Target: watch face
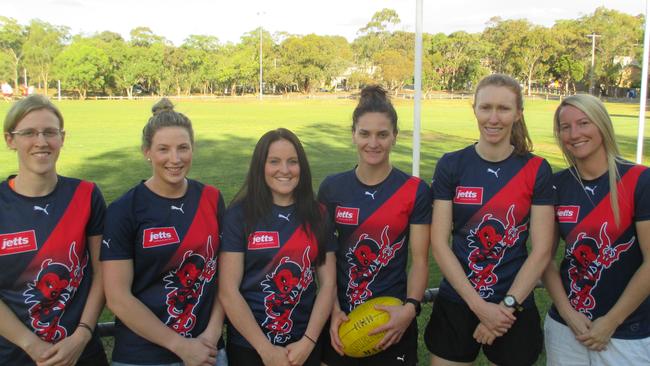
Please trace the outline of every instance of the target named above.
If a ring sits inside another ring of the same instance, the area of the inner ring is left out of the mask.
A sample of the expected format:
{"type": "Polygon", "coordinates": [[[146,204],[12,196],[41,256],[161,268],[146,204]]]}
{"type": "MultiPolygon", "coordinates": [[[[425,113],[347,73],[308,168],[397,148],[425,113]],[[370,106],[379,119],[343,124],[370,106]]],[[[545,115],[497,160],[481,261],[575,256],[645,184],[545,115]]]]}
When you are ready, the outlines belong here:
{"type": "Polygon", "coordinates": [[[506,306],[511,307],[515,305],[515,301],[513,297],[511,296],[506,296],[503,301],[506,306]]]}

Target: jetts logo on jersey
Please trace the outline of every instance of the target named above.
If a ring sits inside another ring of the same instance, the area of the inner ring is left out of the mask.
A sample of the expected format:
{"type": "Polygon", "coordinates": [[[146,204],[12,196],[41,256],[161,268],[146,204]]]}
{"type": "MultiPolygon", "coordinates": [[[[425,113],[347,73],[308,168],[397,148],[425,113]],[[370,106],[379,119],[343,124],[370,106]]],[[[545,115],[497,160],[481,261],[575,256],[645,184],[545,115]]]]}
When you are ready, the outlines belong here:
{"type": "Polygon", "coordinates": [[[570,206],[556,206],[556,218],[559,223],[577,223],[579,215],[580,207],[572,205],[570,206]]]}
{"type": "Polygon", "coordinates": [[[379,243],[375,240],[365,233],[360,235],[356,244],[350,249],[346,255],[347,260],[350,265],[349,272],[349,280],[346,292],[350,306],[350,311],[372,296],[372,292],[369,287],[381,269],[387,265],[392,260],[399,249],[404,245],[405,237],[392,245],[388,235],[389,226],[387,224],[382,231],[379,243]]]}
{"type": "Polygon", "coordinates": [[[458,204],[481,205],[483,202],[483,187],[464,187],[460,186],[456,188],[456,193],[452,202],[458,204]]]}
{"type": "Polygon", "coordinates": [[[27,310],[31,320],[30,324],[38,336],[43,340],[50,343],[54,343],[66,337],[68,333],[64,327],[59,325],[60,320],[64,313],[67,304],[72,299],[80,284],[88,261],[87,255],[80,260],[75,250],[76,242],[72,242],[69,251],[69,265],[55,262],[51,259],[45,259],[41,264],[40,270],[33,282],[28,284],[27,290],[23,293],[25,297],[24,301],[26,305],[33,305],[27,310]]]}
{"type": "Polygon", "coordinates": [[[275,248],[279,248],[280,244],[279,233],[276,231],[257,231],[249,235],[248,242],[248,250],[255,250],[275,248]]]}
{"type": "Polygon", "coordinates": [[[604,222],[600,229],[599,240],[590,237],[584,232],[579,233],[573,245],[567,247],[566,257],[569,258],[569,275],[570,287],[569,300],[574,309],[584,314],[592,320],[591,310],[595,309],[596,301],[592,294],[592,290],[596,288],[600,279],[602,272],[620,259],[621,254],[629,250],[635,240],[634,235],[629,241],[614,246],[606,231],[608,222],[604,222]]]}
{"type": "Polygon", "coordinates": [[[211,281],[216,271],[217,261],[211,241],[212,237],[208,236],[206,247],[206,255],[205,257],[191,250],[186,251],[183,256],[183,259],[179,267],[169,272],[163,279],[166,289],[170,290],[166,297],[167,312],[169,316],[166,322],[166,324],[179,334],[186,337],[191,337],[191,332],[196,324],[196,316],[194,309],[201,299],[205,284],[211,281]]]}
{"type": "Polygon", "coordinates": [[[482,298],[488,298],[494,294],[493,286],[498,282],[498,276],[493,272],[502,260],[507,249],[515,245],[521,233],[527,229],[527,223],[517,226],[514,214],[515,205],[514,204],[509,207],[506,216],[506,223],[496,218],[491,214],[485,214],[479,224],[474,229],[470,230],[468,237],[470,248],[473,248],[468,257],[468,264],[470,271],[468,278],[474,287],[482,298]]]}
{"type": "Polygon", "coordinates": [[[37,250],[37,244],[34,230],[33,230],[4,234],[0,234],[0,256],[10,255],[15,254],[28,252],[37,250]]]}
{"type": "Polygon", "coordinates": [[[148,228],[143,231],[143,249],[151,248],[179,243],[180,241],[179,236],[175,228],[176,227],[159,227],[155,228],[148,228]]]}
{"type": "Polygon", "coordinates": [[[289,340],[293,325],[292,314],[294,310],[299,303],[303,293],[313,281],[313,276],[309,254],[310,247],[308,245],[302,256],[302,264],[293,261],[287,256],[283,257],[275,268],[271,273],[266,275],[266,279],[261,282],[262,290],[267,294],[264,299],[265,312],[266,317],[262,325],[262,327],[270,341],[275,344],[285,344],[289,340]]]}
{"type": "Polygon", "coordinates": [[[337,206],[335,212],[335,222],[339,224],[348,225],[358,225],[359,221],[359,208],[355,208],[347,207],[337,206]]]}

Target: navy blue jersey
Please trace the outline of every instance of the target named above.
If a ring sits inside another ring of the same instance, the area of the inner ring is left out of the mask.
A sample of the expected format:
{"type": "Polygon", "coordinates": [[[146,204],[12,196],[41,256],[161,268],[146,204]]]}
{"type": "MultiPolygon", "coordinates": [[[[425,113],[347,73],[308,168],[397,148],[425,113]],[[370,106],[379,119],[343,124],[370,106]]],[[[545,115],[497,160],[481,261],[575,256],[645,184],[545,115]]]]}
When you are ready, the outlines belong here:
{"type": "MultiPolygon", "coordinates": [[[[296,218],[294,205],[283,207],[274,205],[269,216],[255,226],[247,238],[245,234],[245,218],[242,203],[236,203],[225,212],[222,251],[245,253],[244,272],[239,291],[248,304],[258,324],[271,343],[282,346],[300,340],[306,329],[316,296],[315,271],[315,263],[318,253],[317,240],[313,234],[304,231],[301,219],[296,218]]],[[[232,325],[229,329],[229,341],[237,345],[252,348],[246,340],[232,325]]],[[[326,245],[327,251],[335,251],[335,242],[333,238],[326,245]]]]}
{"type": "MultiPolygon", "coordinates": [[[[0,184],[0,203],[3,207],[0,214],[0,298],[28,328],[45,341],[55,343],[72,334],[78,326],[90,289],[92,278],[92,264],[87,243],[87,237],[102,234],[105,203],[100,191],[93,183],[59,176],[55,189],[44,197],[27,197],[14,192],[5,181],[0,184]]],[[[0,365],[29,365],[33,363],[27,354],[15,345],[0,336],[0,365]]],[[[101,344],[95,334],[83,354],[82,359],[101,351],[101,344]]]]}
{"type": "MultiPolygon", "coordinates": [[[[512,154],[501,162],[486,161],[477,154],[475,146],[471,145],[461,150],[446,154],[438,161],[433,179],[432,188],[434,199],[452,201],[453,218],[452,249],[472,286],[484,300],[497,303],[503,299],[528,255],[526,245],[529,232],[530,205],[554,205],[556,197],[551,182],[552,173],[549,164],[543,159],[528,153],[524,155],[512,154]]],[[[440,295],[457,303],[463,300],[444,277],[440,286],[440,295]]],[[[533,293],[522,303],[526,307],[534,306],[533,293]]]]}
{"type": "MultiPolygon", "coordinates": [[[[581,184],[575,177],[576,172],[568,169],[554,175],[554,181],[558,194],[558,204],[556,208],[556,219],[559,224],[560,234],[566,244],[560,274],[566,292],[572,307],[593,320],[606,314],[616,303],[632,277],[643,262],[643,256],[639,245],[635,228],[636,222],[650,219],[650,169],[630,163],[617,163],[621,178],[618,184],[618,202],[620,217],[620,226],[616,225],[610,199],[609,178],[607,173],[594,180],[583,180],[581,184]]],[[[636,339],[650,337],[650,296],[616,329],[613,338],[636,339]]],[[[553,306],[550,312],[551,317],[560,322],[565,323],[553,306]]]]}
{"type": "MultiPolygon", "coordinates": [[[[158,196],[142,183],[133,188],[110,205],[107,212],[100,260],[104,261],[129,259],[133,261],[134,270],[132,294],[155,314],[166,325],[179,334],[188,338],[200,335],[209,321],[215,295],[217,254],[219,247],[220,218],[224,211],[223,197],[216,188],[188,179],[187,193],[182,197],[172,199],[158,196]]],[[[137,335],[117,318],[116,323],[115,343],[112,360],[125,363],[148,364],[180,362],[179,358],[171,352],[137,335]]]]}
{"type": "Polygon", "coordinates": [[[409,224],[431,224],[431,197],[429,188],[424,181],[393,168],[387,178],[379,184],[369,187],[358,180],[354,169],[327,177],[322,183],[319,190],[319,200],[325,204],[335,224],[339,246],[337,252],[337,280],[338,298],[341,309],[347,313],[371,298],[381,296],[393,296],[402,300],[406,298],[407,284],[406,268],[408,256],[409,224]]]}

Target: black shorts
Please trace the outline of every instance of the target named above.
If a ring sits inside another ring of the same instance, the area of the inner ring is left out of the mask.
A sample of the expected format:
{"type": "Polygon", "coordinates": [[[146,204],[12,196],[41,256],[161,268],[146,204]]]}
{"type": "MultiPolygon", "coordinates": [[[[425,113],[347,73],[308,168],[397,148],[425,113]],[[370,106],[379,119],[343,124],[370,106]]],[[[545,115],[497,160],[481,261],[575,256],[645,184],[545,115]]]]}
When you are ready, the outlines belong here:
{"type": "Polygon", "coordinates": [[[481,348],[490,362],[502,366],[515,365],[520,366],[534,364],[542,350],[543,344],[543,336],[540,323],[540,318],[536,307],[529,308],[515,314],[517,320],[505,335],[496,338],[492,345],[482,345],[473,339],[473,334],[480,321],[465,303],[458,303],[439,297],[434,302],[430,320],[425,330],[424,336],[425,344],[431,353],[446,360],[458,362],[474,362],[481,348]]]}
{"type": "MultiPolygon", "coordinates": [[[[230,342],[226,342],[226,351],[229,365],[238,366],[238,365],[247,366],[265,366],[260,356],[255,349],[237,345],[230,342]]],[[[303,365],[306,366],[320,366],[320,358],[322,341],[319,340],[316,344],[312,352],[303,365]]]]}
{"type": "Polygon", "coordinates": [[[320,338],[323,342],[322,347],[323,351],[322,358],[323,363],[332,366],[411,366],[417,365],[417,342],[418,332],[416,319],[414,319],[405,332],[399,342],[391,346],[387,349],[375,355],[362,358],[354,358],[346,356],[340,356],[331,345],[329,333],[329,321],[325,326],[320,338]]]}

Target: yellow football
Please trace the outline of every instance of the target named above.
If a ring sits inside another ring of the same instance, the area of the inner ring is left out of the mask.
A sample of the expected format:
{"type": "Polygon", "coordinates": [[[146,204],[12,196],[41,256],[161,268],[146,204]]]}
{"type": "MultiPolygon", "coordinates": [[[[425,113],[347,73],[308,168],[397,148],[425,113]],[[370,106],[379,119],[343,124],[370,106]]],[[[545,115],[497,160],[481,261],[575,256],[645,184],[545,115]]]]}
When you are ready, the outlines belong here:
{"type": "Polygon", "coordinates": [[[370,356],[378,353],[382,350],[375,347],[384,336],[385,331],[371,336],[367,334],[379,326],[386,324],[390,318],[389,313],[384,311],[375,309],[375,305],[397,306],[402,305],[402,301],[393,297],[376,297],[360,305],[348,314],[349,321],[342,323],[339,328],[339,337],[342,343],[344,353],[348,356],[357,358],[370,356]]]}

